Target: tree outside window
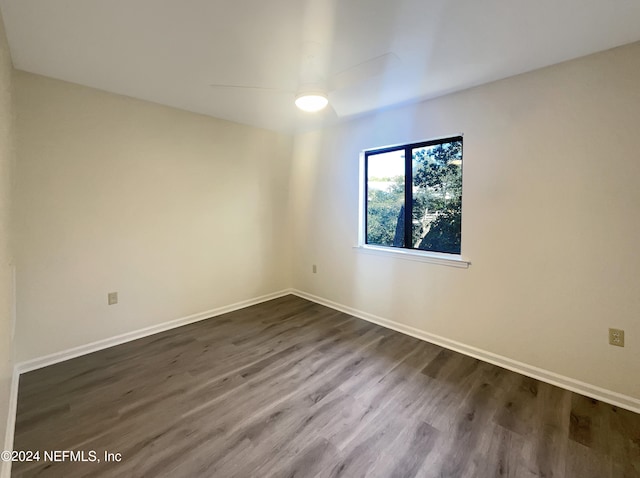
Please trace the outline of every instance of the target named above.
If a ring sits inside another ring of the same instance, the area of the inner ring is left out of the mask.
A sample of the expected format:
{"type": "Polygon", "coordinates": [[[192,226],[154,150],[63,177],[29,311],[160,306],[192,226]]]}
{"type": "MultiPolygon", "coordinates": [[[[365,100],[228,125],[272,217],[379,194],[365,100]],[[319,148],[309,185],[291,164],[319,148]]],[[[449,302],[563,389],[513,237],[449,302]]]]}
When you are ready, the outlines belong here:
{"type": "Polygon", "coordinates": [[[461,248],[462,176],[462,136],[369,151],[365,152],[366,196],[366,244],[455,254],[460,254],[461,248]]]}

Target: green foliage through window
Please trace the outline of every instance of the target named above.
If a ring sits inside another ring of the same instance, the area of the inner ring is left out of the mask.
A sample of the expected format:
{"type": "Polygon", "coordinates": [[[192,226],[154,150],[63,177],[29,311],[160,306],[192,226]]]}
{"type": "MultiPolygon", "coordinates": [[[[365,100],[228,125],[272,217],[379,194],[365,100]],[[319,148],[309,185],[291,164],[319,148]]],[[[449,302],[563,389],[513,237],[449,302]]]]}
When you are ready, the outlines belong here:
{"type": "Polygon", "coordinates": [[[456,254],[460,254],[461,234],[462,185],[462,137],[457,137],[366,152],[366,242],[369,244],[456,254]]]}

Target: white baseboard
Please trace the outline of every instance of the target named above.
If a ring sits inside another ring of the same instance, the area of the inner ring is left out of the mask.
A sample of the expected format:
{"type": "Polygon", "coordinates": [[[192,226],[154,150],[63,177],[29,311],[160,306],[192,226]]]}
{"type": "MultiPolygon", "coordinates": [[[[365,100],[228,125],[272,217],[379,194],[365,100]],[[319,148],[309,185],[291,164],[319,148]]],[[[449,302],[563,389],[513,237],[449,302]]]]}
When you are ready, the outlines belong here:
{"type": "Polygon", "coordinates": [[[29,360],[18,363],[16,367],[19,374],[31,371],[104,349],[141,338],[227,313],[287,295],[292,293],[292,289],[285,289],[280,291],[209,310],[152,326],[126,333],[113,337],[29,360]]]}
{"type": "Polygon", "coordinates": [[[518,361],[439,336],[338,303],[297,289],[285,289],[280,291],[228,305],[99,341],[16,364],[12,385],[8,427],[6,441],[7,446],[13,443],[13,428],[17,399],[19,374],[24,373],[90,353],[161,332],[237,310],[290,294],[296,295],[300,297],[382,326],[510,370],[613,405],[635,412],[640,414],[640,399],[615,392],[518,361]],[[11,429],[9,438],[9,425],[11,429]]]}
{"type": "MultiPolygon", "coordinates": [[[[13,450],[14,437],[18,396],[19,374],[17,367],[13,367],[13,371],[11,384],[5,437],[3,450],[13,450]]],[[[11,472],[12,462],[10,461],[2,461],[0,468],[0,478],[10,478],[11,472]]]]}
{"type": "MultiPolygon", "coordinates": [[[[12,379],[4,449],[9,450],[13,449],[19,382],[20,374],[28,372],[117,345],[168,330],[221,315],[287,295],[292,293],[292,289],[285,289],[280,291],[228,305],[206,311],[123,334],[111,338],[98,341],[15,364],[12,379]]],[[[0,478],[11,478],[11,460],[0,464],[0,478]]]]}
{"type": "Polygon", "coordinates": [[[615,392],[543,369],[455,341],[423,331],[419,329],[390,320],[382,318],[366,312],[343,305],[303,291],[292,289],[291,293],[300,297],[365,320],[402,333],[478,359],[568,390],[635,412],[640,414],[640,400],[633,397],[615,392]]]}

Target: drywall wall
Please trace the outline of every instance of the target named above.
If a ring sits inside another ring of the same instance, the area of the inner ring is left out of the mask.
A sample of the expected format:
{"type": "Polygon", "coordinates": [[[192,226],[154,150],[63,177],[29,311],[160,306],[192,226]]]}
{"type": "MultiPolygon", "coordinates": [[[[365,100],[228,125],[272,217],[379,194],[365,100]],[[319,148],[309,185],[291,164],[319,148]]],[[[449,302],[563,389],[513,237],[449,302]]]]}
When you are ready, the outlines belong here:
{"type": "Polygon", "coordinates": [[[13,264],[11,222],[11,200],[12,178],[14,167],[13,134],[14,130],[12,92],[12,64],[4,29],[2,17],[0,17],[0,439],[4,444],[10,399],[13,364],[13,337],[14,307],[13,264]]]}
{"type": "Polygon", "coordinates": [[[385,111],[325,129],[296,135],[293,148],[292,193],[294,288],[361,311],[634,398],[640,398],[640,251],[640,186],[640,87],[640,44],[634,44],[411,106],[385,111]],[[365,254],[353,248],[357,242],[359,153],[364,149],[457,134],[464,133],[463,224],[462,255],[473,263],[468,270],[365,254]],[[626,348],[608,346],[608,326],[626,329],[626,348]],[[317,264],[317,274],[312,274],[312,264],[317,264]]]}
{"type": "Polygon", "coordinates": [[[18,165],[16,170],[17,302],[16,359],[20,362],[267,294],[290,286],[285,216],[291,137],[16,71],[15,90],[18,165]],[[107,293],[118,291],[119,304],[107,306],[107,293]]]}

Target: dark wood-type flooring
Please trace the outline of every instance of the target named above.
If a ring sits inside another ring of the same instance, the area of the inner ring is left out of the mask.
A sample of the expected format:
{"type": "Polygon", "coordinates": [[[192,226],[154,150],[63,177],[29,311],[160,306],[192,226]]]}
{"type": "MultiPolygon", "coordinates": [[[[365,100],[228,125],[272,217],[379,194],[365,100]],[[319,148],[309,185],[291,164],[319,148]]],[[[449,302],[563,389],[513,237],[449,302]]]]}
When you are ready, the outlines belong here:
{"type": "Polygon", "coordinates": [[[12,476],[95,477],[438,477],[640,477],[640,415],[629,412],[372,324],[293,296],[289,296],[115,347],[22,375],[20,380],[15,449],[95,451],[101,463],[51,462],[14,463],[12,476]],[[104,450],[122,454],[121,462],[104,462],[104,450]]]}

